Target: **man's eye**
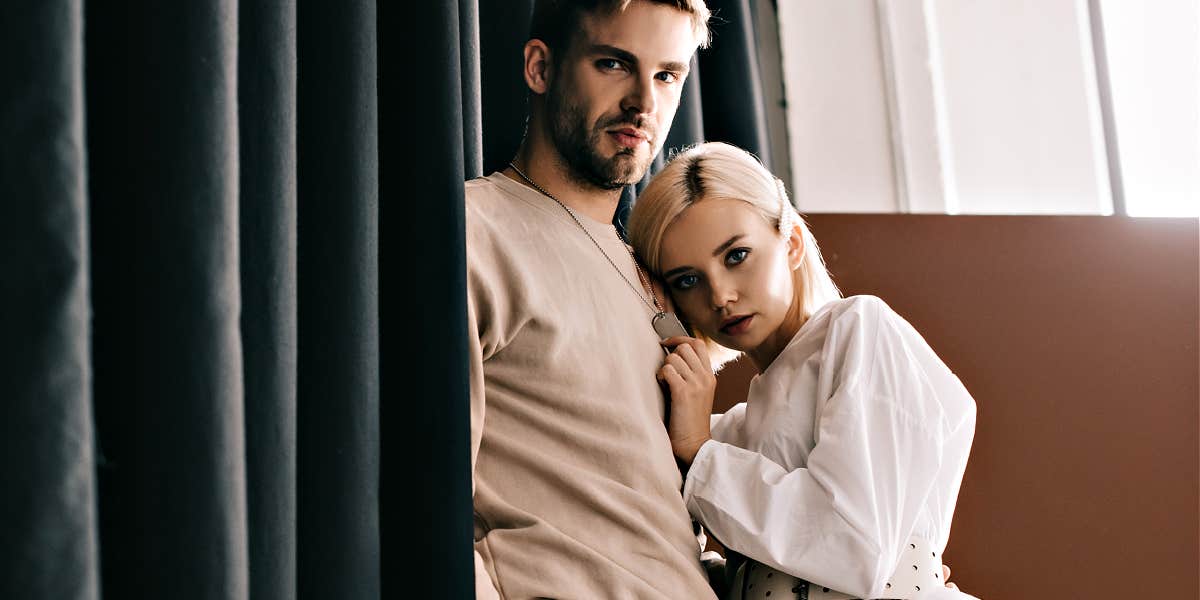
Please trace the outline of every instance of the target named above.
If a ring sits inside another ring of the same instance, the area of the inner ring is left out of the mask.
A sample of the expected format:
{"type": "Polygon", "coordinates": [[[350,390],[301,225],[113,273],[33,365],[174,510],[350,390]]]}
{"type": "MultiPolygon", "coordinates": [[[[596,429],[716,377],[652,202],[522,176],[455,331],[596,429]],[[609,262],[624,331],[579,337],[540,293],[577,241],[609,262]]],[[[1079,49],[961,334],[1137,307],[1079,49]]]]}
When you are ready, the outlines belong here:
{"type": "Polygon", "coordinates": [[[678,290],[685,290],[690,289],[697,284],[698,278],[694,275],[685,275],[675,279],[672,283],[673,287],[678,290]]]}
{"type": "Polygon", "coordinates": [[[656,75],[657,79],[666,83],[672,83],[677,82],[679,78],[677,74],[670,72],[661,72],[656,75]]]}
{"type": "Polygon", "coordinates": [[[618,70],[622,68],[622,63],[615,59],[601,59],[596,61],[596,66],[602,70],[618,70]]]}
{"type": "Polygon", "coordinates": [[[748,257],[749,249],[743,248],[739,248],[730,251],[727,255],[726,259],[726,263],[730,265],[734,265],[742,263],[748,257]]]}

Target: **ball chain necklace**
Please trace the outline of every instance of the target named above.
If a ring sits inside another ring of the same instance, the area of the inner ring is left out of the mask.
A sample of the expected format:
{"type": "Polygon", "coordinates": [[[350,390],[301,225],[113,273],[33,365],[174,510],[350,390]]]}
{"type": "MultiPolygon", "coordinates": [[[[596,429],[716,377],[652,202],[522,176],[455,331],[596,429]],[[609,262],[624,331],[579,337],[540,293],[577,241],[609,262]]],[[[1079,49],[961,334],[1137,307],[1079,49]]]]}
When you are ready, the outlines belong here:
{"type": "Polygon", "coordinates": [[[537,184],[511,161],[508,166],[523,180],[536,190],[560,206],[592,242],[621,278],[645,305],[653,311],[652,325],[661,338],[689,335],[675,314],[666,312],[653,290],[648,277],[643,271],[632,250],[626,246],[638,276],[639,281],[650,295],[652,302],[647,299],[625,275],[584,225],[574,211],[564,203],[537,184]]]}

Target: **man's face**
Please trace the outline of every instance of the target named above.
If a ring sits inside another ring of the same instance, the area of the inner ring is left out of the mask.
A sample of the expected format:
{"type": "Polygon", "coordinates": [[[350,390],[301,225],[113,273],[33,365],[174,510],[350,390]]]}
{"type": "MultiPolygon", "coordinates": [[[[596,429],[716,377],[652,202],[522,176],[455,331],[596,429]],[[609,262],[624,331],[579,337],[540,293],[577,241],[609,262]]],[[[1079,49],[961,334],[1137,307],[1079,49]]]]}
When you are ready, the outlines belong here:
{"type": "Polygon", "coordinates": [[[615,189],[640,180],[665,140],[677,108],[690,60],[698,45],[689,15],[669,6],[637,1],[611,15],[584,15],[580,31],[565,54],[558,59],[546,97],[547,116],[553,142],[571,174],[578,182],[604,189],[615,189]]]}

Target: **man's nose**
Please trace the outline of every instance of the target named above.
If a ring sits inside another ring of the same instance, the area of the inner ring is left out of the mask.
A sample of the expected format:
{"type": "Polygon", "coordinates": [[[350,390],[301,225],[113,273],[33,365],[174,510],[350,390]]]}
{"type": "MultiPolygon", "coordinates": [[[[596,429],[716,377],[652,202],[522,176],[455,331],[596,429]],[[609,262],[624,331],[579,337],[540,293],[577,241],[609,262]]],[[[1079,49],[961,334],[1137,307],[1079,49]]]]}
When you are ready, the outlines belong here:
{"type": "Polygon", "coordinates": [[[657,99],[653,76],[639,76],[623,102],[622,109],[628,112],[639,114],[654,114],[657,109],[657,99]]]}

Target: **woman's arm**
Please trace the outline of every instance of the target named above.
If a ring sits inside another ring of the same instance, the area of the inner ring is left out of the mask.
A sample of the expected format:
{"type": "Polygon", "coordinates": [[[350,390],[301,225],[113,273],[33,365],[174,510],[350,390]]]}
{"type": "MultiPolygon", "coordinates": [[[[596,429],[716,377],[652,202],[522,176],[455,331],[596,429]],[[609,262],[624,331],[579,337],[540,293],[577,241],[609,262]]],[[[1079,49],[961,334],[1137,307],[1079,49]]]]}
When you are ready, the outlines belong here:
{"type": "Polygon", "coordinates": [[[690,511],[724,544],[764,563],[814,582],[863,597],[879,597],[916,523],[928,506],[944,504],[946,499],[930,499],[930,494],[945,495],[943,461],[961,477],[962,435],[955,435],[963,405],[974,405],[962,387],[910,326],[878,299],[863,298],[831,321],[820,357],[823,382],[791,386],[786,392],[790,397],[773,399],[816,418],[815,431],[775,432],[746,446],[767,443],[804,468],[788,469],[760,454],[731,445],[709,441],[697,452],[686,479],[684,493],[690,511]],[[807,461],[798,458],[808,447],[807,461]],[[954,416],[947,419],[944,403],[954,416]]]}
{"type": "Polygon", "coordinates": [[[924,428],[912,425],[910,416],[879,408],[869,412],[849,409],[822,419],[822,441],[815,446],[806,467],[789,471],[759,453],[712,440],[704,444],[691,463],[683,493],[690,512],[724,544],[763,563],[822,585],[863,597],[880,597],[929,493],[940,465],[940,441],[924,428]]]}

